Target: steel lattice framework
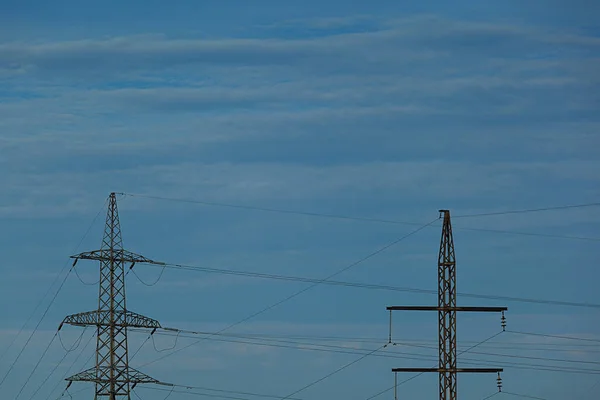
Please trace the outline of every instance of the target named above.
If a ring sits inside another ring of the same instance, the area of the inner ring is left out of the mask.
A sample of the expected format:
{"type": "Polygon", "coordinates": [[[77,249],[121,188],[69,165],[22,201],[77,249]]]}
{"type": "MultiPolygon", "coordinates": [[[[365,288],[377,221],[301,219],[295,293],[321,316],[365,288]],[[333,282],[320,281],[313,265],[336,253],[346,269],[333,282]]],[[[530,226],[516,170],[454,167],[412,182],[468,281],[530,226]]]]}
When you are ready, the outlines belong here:
{"type": "Polygon", "coordinates": [[[67,378],[70,384],[76,381],[95,382],[95,399],[106,397],[110,400],[125,399],[130,400],[130,391],[137,383],[161,383],[156,380],[130,367],[129,363],[127,333],[127,327],[147,328],[156,329],[161,327],[159,321],[128,311],[126,305],[125,276],[125,264],[145,263],[162,264],[123,249],[121,230],[115,193],[110,193],[108,209],[101,249],[72,256],[75,265],[79,259],[100,261],[100,275],[98,309],[93,311],[75,314],[66,317],[60,325],[67,324],[77,326],[97,326],[96,362],[94,367],[67,378]]]}
{"type": "Polygon", "coordinates": [[[445,211],[442,232],[440,247],[438,258],[438,298],[439,356],[439,368],[447,370],[443,372],[439,372],[439,378],[440,396],[443,388],[452,395],[448,396],[444,395],[443,399],[456,399],[456,388],[457,384],[456,373],[456,350],[457,346],[456,339],[456,263],[453,237],[449,211],[445,211]]]}
{"type": "Polygon", "coordinates": [[[501,381],[499,373],[504,369],[494,368],[457,368],[457,321],[456,316],[459,311],[472,312],[502,312],[502,326],[505,326],[504,312],[507,307],[458,307],[456,300],[456,259],[450,214],[450,210],[439,210],[443,217],[442,235],[438,257],[438,307],[424,306],[392,306],[387,308],[390,312],[398,310],[427,311],[438,311],[439,347],[439,361],[438,368],[395,368],[391,370],[395,373],[400,372],[437,372],[439,376],[439,400],[457,400],[457,373],[498,373],[498,388],[501,389],[501,381]]]}

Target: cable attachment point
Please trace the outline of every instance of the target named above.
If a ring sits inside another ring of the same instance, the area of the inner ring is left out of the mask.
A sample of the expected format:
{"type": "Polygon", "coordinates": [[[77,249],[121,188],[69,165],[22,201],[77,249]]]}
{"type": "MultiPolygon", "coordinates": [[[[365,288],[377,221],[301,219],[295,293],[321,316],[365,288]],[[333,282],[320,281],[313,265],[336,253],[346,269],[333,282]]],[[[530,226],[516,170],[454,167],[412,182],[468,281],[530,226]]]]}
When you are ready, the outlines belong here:
{"type": "Polygon", "coordinates": [[[501,322],[502,330],[505,331],[507,326],[506,319],[504,311],[502,311],[501,322]]]}
{"type": "Polygon", "coordinates": [[[500,375],[500,373],[499,371],[497,377],[496,381],[497,379],[497,383],[498,391],[501,392],[502,392],[502,379],[500,375]]]}

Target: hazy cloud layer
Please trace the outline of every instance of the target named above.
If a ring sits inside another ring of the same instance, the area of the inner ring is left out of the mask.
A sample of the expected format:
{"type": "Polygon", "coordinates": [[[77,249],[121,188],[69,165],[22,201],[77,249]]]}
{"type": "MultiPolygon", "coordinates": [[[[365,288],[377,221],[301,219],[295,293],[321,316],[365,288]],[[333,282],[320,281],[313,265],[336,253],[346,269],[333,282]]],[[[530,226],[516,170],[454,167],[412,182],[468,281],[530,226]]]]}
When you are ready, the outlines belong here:
{"type": "MultiPolygon", "coordinates": [[[[0,42],[0,212],[5,277],[0,292],[7,307],[0,348],[10,340],[43,295],[110,191],[148,194],[234,204],[422,222],[436,218],[438,208],[450,208],[455,215],[597,201],[600,195],[599,122],[600,40],[593,29],[539,21],[550,9],[546,5],[520,20],[490,16],[488,20],[429,15],[346,15],[331,17],[222,22],[236,27],[199,33],[178,29],[115,26],[110,37],[96,34],[91,19],[83,32],[67,26],[0,42]]],[[[323,278],[409,233],[415,226],[334,220],[119,196],[126,246],[158,259],[201,266],[323,278]]],[[[571,301],[597,301],[595,242],[467,230],[471,228],[598,237],[598,209],[584,208],[576,210],[454,220],[462,292],[571,301]]],[[[353,360],[356,355],[309,352],[239,343],[207,341],[142,369],[162,380],[265,393],[263,382],[270,381],[269,392],[283,396],[353,360]]],[[[145,286],[128,276],[129,307],[179,328],[217,330],[287,297],[308,285],[168,270],[155,286],[145,286]]],[[[318,286],[231,330],[236,333],[387,338],[387,304],[435,302],[433,295],[318,286]]],[[[439,223],[341,274],[340,280],[435,289],[439,223]]],[[[304,398],[341,397],[364,399],[392,384],[389,369],[429,360],[369,358],[301,394],[304,398]]],[[[558,309],[510,301],[509,326],[515,330],[598,337],[597,319],[580,308],[558,309]]],[[[11,376],[10,393],[16,393],[64,315],[96,307],[97,290],[70,276],[32,345],[11,376]]],[[[507,369],[504,377],[514,390],[544,397],[589,384],[585,377],[507,369]],[[534,382],[546,392],[528,392],[534,382]]],[[[396,321],[399,337],[435,343],[436,319],[429,316],[402,316],[396,321]]],[[[463,316],[459,341],[477,342],[498,332],[497,317],[463,316]]],[[[513,337],[506,334],[481,349],[500,353],[502,344],[564,345],[553,338],[513,337]]],[[[147,342],[133,364],[138,366],[162,356],[175,338],[163,337],[147,342]]],[[[32,382],[40,383],[63,355],[56,343],[32,382]]],[[[103,210],[77,252],[100,245],[103,210]]],[[[80,263],[77,270],[88,284],[98,278],[96,263],[80,263]]],[[[545,355],[593,361],[574,346],[545,355]]],[[[489,394],[489,382],[475,380],[464,383],[482,398],[489,394]]],[[[406,395],[423,395],[420,385],[429,383],[435,397],[436,378],[406,387],[406,395]]],[[[160,269],[137,270],[146,284],[156,281],[160,269]]],[[[385,350],[427,354],[435,361],[435,350],[401,347],[385,350]]],[[[555,18],[583,20],[574,5],[555,18]]],[[[73,328],[65,332],[65,344],[73,343],[80,332],[73,328]]],[[[340,340],[338,346],[368,348],[367,344],[340,340]]],[[[131,343],[136,350],[147,336],[135,333],[131,343]]],[[[62,364],[51,382],[57,382],[68,369],[62,364]]]]}

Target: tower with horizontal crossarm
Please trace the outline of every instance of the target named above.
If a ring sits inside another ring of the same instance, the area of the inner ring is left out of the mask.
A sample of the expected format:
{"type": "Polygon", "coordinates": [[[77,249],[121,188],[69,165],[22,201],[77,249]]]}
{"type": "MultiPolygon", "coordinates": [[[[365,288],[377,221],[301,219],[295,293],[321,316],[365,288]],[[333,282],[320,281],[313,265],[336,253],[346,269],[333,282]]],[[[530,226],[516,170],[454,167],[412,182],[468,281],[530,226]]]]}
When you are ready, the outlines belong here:
{"type": "MultiPolygon", "coordinates": [[[[449,210],[440,210],[443,220],[442,233],[438,259],[438,306],[392,306],[387,308],[390,312],[390,321],[392,311],[399,310],[428,311],[437,311],[438,317],[439,343],[439,362],[437,368],[394,368],[392,372],[417,372],[421,373],[432,372],[437,372],[439,376],[439,400],[457,400],[457,373],[498,373],[497,379],[498,389],[501,390],[501,380],[500,376],[501,368],[457,368],[457,341],[456,334],[457,322],[456,317],[458,312],[502,312],[502,328],[506,327],[504,313],[508,309],[505,307],[457,307],[456,276],[456,263],[453,236],[449,210]]],[[[391,323],[390,325],[390,342],[391,340],[391,323]]]]}
{"type": "Polygon", "coordinates": [[[129,327],[156,329],[162,327],[158,321],[127,310],[126,302],[125,279],[125,265],[132,267],[137,263],[162,264],[123,249],[121,231],[115,193],[110,193],[108,208],[102,244],[100,249],[71,256],[74,260],[73,266],[80,260],[92,260],[99,261],[100,267],[98,310],[74,314],[66,317],[60,325],[67,324],[77,326],[97,326],[96,360],[95,366],[65,379],[70,383],[79,381],[95,383],[95,399],[106,398],[110,400],[125,399],[130,400],[130,391],[139,383],[158,383],[160,382],[134,369],[129,366],[127,331],[129,327]]]}

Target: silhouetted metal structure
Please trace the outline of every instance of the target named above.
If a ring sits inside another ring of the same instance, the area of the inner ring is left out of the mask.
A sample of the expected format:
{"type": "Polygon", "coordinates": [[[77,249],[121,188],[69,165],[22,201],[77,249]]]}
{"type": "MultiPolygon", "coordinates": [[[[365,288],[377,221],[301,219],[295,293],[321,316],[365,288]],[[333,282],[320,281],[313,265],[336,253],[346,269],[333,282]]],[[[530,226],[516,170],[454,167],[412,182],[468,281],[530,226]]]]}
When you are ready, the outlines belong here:
{"type": "Polygon", "coordinates": [[[456,312],[502,312],[502,328],[506,327],[504,313],[508,309],[505,307],[458,307],[456,303],[456,262],[450,214],[450,210],[439,210],[443,217],[443,223],[441,240],[438,259],[438,306],[392,306],[387,308],[390,312],[398,310],[427,311],[438,311],[439,343],[439,363],[438,368],[395,368],[391,370],[395,373],[400,372],[439,372],[439,400],[457,400],[457,373],[498,373],[497,381],[499,390],[501,390],[500,368],[457,368],[457,347],[456,330],[457,326],[456,317],[456,312]]]}
{"type": "Polygon", "coordinates": [[[67,378],[70,386],[74,381],[95,382],[95,399],[106,397],[111,400],[122,399],[130,400],[130,392],[138,383],[158,383],[160,382],[130,367],[129,363],[127,333],[127,327],[156,329],[162,327],[158,321],[127,310],[126,301],[124,264],[130,263],[131,267],[136,263],[162,264],[123,249],[120,225],[115,192],[109,196],[108,210],[101,249],[72,256],[75,265],[79,259],[100,261],[99,300],[97,310],[71,315],[65,318],[59,328],[64,324],[79,326],[97,326],[96,365],[92,368],[67,378]]]}

